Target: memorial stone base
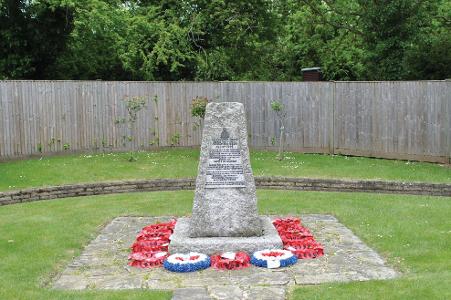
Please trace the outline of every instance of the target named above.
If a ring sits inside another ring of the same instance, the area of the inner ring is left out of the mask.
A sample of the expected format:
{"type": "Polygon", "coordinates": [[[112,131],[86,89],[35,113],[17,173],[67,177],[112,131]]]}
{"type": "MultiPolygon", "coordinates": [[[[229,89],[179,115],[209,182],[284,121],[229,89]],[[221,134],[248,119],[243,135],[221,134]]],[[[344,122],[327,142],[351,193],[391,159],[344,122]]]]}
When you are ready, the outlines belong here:
{"type": "Polygon", "coordinates": [[[244,251],[248,253],[252,253],[259,250],[268,249],[282,249],[283,245],[281,239],[274,226],[273,226],[269,217],[264,216],[260,217],[263,227],[263,235],[256,237],[199,237],[193,238],[189,236],[189,218],[179,218],[176,224],[169,247],[169,253],[177,253],[198,252],[210,255],[231,251],[231,252],[244,251]]]}

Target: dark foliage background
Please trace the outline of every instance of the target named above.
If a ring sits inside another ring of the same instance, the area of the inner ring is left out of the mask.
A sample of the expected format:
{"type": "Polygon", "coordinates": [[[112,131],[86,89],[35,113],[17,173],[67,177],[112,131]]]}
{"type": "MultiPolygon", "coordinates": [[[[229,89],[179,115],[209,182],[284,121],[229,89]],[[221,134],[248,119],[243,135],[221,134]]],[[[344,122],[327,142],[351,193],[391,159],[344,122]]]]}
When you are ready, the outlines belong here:
{"type": "Polygon", "coordinates": [[[88,79],[123,80],[300,80],[302,67],[321,66],[326,80],[380,80],[443,79],[451,77],[451,2],[447,0],[270,0],[132,0],[128,1],[110,0],[0,0],[0,79],[88,79]]]}

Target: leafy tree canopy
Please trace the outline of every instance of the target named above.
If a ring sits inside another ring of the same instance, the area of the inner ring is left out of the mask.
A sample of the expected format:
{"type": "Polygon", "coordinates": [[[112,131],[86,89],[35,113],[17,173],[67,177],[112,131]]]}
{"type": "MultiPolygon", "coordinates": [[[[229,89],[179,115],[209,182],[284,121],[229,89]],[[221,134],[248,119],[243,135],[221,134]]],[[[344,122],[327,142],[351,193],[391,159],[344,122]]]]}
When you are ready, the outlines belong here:
{"type": "Polygon", "coordinates": [[[444,0],[276,0],[23,0],[0,0],[0,79],[92,79],[115,80],[301,80],[301,68],[320,66],[327,80],[376,80],[443,79],[451,77],[451,3],[444,0]]]}

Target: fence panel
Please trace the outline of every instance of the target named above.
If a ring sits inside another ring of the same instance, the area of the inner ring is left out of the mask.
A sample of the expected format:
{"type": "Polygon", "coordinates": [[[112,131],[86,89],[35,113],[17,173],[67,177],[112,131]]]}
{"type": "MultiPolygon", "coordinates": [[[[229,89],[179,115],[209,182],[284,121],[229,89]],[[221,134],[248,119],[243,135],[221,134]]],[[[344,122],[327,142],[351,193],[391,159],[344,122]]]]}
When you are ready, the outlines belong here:
{"type": "Polygon", "coordinates": [[[271,102],[278,100],[284,104],[287,114],[285,119],[286,149],[294,151],[326,153],[337,153],[389,158],[413,159],[448,163],[451,155],[451,81],[371,82],[114,82],[92,81],[0,81],[0,159],[5,159],[47,153],[93,151],[111,151],[173,146],[197,146],[200,142],[200,130],[197,119],[191,116],[191,102],[193,98],[205,96],[213,101],[237,101],[245,104],[248,121],[249,143],[251,147],[262,149],[276,149],[279,141],[279,121],[271,108],[271,102]],[[147,105],[138,115],[136,130],[133,134],[123,121],[128,115],[124,99],[135,96],[144,97],[147,105]]]}
{"type": "Polygon", "coordinates": [[[335,109],[335,136],[334,140],[336,153],[340,153],[379,157],[413,159],[432,161],[446,161],[446,157],[449,157],[449,145],[446,137],[450,130],[447,118],[446,108],[451,100],[450,88],[450,82],[429,81],[421,81],[417,82],[336,82],[335,109]]]}

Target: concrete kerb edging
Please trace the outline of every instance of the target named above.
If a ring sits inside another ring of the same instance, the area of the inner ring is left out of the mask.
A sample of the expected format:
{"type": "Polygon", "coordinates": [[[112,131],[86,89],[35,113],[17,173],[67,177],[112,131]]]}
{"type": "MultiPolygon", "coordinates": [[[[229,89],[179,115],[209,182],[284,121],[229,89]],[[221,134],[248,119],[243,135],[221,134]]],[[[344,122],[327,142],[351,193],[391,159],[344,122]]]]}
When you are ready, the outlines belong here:
{"type": "MultiPolygon", "coordinates": [[[[195,186],[195,178],[184,178],[182,179],[157,179],[135,180],[116,181],[75,184],[35,188],[4,192],[0,192],[0,206],[5,205],[35,201],[72,197],[121,193],[155,191],[186,190],[193,190],[195,186]]],[[[451,197],[451,184],[431,183],[412,183],[389,181],[351,180],[323,179],[280,177],[255,177],[256,188],[265,189],[312,191],[349,192],[363,192],[440,196],[451,197]]]]}

